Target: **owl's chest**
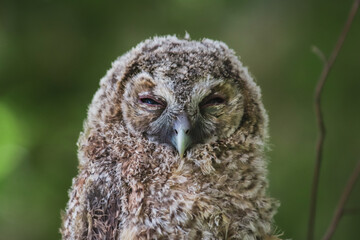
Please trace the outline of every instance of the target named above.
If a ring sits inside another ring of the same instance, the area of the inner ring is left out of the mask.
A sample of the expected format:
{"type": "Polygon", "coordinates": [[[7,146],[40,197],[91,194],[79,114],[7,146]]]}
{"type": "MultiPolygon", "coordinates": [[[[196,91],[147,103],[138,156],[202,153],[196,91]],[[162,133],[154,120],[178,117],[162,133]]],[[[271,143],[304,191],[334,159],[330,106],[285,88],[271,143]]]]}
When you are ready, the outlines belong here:
{"type": "MultiPolygon", "coordinates": [[[[218,237],[224,235],[228,227],[231,216],[231,200],[227,198],[225,189],[221,189],[218,184],[211,182],[214,180],[209,178],[200,179],[202,176],[194,174],[175,174],[170,175],[167,179],[163,179],[159,178],[146,184],[138,183],[134,184],[128,198],[129,200],[129,218],[130,222],[136,222],[137,235],[143,235],[145,239],[157,238],[160,236],[170,236],[183,237],[186,239],[196,238],[197,234],[203,234],[204,231],[208,231],[209,236],[218,237]]],[[[131,228],[125,231],[135,231],[131,228]]]]}

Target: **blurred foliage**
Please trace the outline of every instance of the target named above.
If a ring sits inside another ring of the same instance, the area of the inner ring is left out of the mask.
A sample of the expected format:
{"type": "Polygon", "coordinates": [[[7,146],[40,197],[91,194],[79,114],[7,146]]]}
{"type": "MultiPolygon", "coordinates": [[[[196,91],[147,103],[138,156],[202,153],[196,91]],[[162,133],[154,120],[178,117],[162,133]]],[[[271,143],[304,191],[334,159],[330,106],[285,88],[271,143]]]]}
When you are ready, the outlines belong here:
{"type": "MultiPolygon", "coordinates": [[[[285,233],[284,237],[295,239],[305,239],[307,224],[310,188],[315,155],[315,144],[317,133],[313,108],[313,97],[314,87],[321,71],[322,63],[310,50],[312,45],[317,45],[327,56],[334,45],[347,16],[352,1],[318,0],[290,1],[284,0],[264,1],[217,0],[119,1],[1,0],[0,5],[0,225],[1,239],[26,239],[30,240],[59,239],[60,210],[64,208],[68,198],[67,192],[77,171],[76,142],[86,114],[86,108],[97,88],[99,80],[110,66],[111,62],[142,40],[155,35],[174,34],[183,36],[187,30],[193,39],[210,38],[224,41],[240,55],[244,63],[248,66],[262,88],[264,101],[270,116],[271,147],[269,171],[271,195],[281,200],[282,204],[276,217],[276,223],[285,233]]],[[[358,148],[360,144],[360,70],[360,15],[355,20],[324,89],[323,101],[325,118],[328,133],[325,143],[324,161],[321,173],[316,234],[317,240],[324,233],[348,176],[360,156],[358,148]]],[[[360,225],[360,214],[350,214],[343,217],[333,239],[358,239],[357,229],[360,225]]],[[[360,209],[360,184],[358,183],[347,206],[360,209]]]]}
{"type": "Polygon", "coordinates": [[[20,132],[21,127],[17,121],[17,120],[12,114],[8,108],[0,103],[0,133],[1,131],[0,140],[0,151],[1,155],[0,162],[0,181],[7,177],[11,173],[24,157],[23,156],[24,150],[22,146],[26,143],[24,140],[25,136],[22,134],[20,132]]]}

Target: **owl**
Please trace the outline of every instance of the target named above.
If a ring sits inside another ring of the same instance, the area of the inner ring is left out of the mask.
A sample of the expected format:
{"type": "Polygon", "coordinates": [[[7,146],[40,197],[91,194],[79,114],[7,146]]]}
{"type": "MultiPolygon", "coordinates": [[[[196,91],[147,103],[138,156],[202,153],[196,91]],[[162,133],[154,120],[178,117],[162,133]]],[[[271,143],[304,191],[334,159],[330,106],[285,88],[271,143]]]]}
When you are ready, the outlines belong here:
{"type": "Polygon", "coordinates": [[[73,180],[66,209],[62,217],[63,221],[61,232],[63,240],[77,240],[84,239],[95,240],[106,239],[123,240],[164,239],[241,239],[246,240],[279,239],[274,235],[273,218],[279,203],[267,195],[267,162],[265,157],[268,119],[262,103],[260,89],[232,50],[223,42],[206,39],[195,41],[186,36],[183,40],[171,35],[145,40],[112,63],[112,67],[103,78],[88,110],[88,115],[78,141],[78,174],[73,180]]]}

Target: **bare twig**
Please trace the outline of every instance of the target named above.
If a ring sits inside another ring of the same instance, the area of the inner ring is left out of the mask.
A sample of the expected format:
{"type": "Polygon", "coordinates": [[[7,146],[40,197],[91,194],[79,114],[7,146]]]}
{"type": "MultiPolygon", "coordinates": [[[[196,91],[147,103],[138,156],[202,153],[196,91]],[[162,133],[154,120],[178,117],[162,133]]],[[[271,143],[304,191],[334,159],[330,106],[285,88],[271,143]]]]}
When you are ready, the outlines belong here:
{"type": "Polygon", "coordinates": [[[327,60],[325,54],[316,46],[312,46],[312,50],[314,54],[315,53],[322,61],[325,66],[327,64],[327,60]]]}
{"type": "Polygon", "coordinates": [[[323,238],[323,240],[329,240],[332,236],[334,233],[340,219],[345,212],[344,211],[344,207],[353,188],[360,174],[360,160],[359,160],[355,169],[349,179],[345,187],[333,216],[333,218],[329,227],[326,232],[326,233],[323,238]]]}
{"type": "Polygon", "coordinates": [[[317,197],[319,178],[322,159],[323,146],[326,132],[321,105],[321,96],[324,85],[328,75],[332,67],[341,48],[349,30],[357,11],[359,6],[360,0],[355,0],[349,13],[348,18],[329,59],[325,64],[320,77],[317,84],[315,95],[315,107],[317,123],[319,128],[319,135],[316,148],[316,159],[313,179],[311,195],[310,206],[310,210],[308,226],[308,231],[307,240],[313,240],[314,238],[315,221],[317,197]]]}

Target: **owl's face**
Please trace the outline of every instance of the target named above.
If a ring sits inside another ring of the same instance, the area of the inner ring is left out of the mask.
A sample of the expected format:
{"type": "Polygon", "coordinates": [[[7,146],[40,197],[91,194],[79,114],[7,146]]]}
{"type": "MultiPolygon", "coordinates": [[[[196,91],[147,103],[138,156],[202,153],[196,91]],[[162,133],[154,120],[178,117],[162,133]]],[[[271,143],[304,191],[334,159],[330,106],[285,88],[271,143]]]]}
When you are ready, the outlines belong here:
{"type": "Polygon", "coordinates": [[[134,76],[126,83],[123,96],[122,105],[123,118],[127,126],[131,131],[142,134],[150,140],[160,143],[164,143],[176,148],[181,158],[186,150],[197,144],[212,142],[230,136],[239,126],[244,113],[244,102],[240,87],[237,81],[230,79],[221,79],[208,75],[197,79],[185,80],[181,89],[172,81],[171,77],[165,73],[161,74],[152,74],[142,71],[134,76]]]}

